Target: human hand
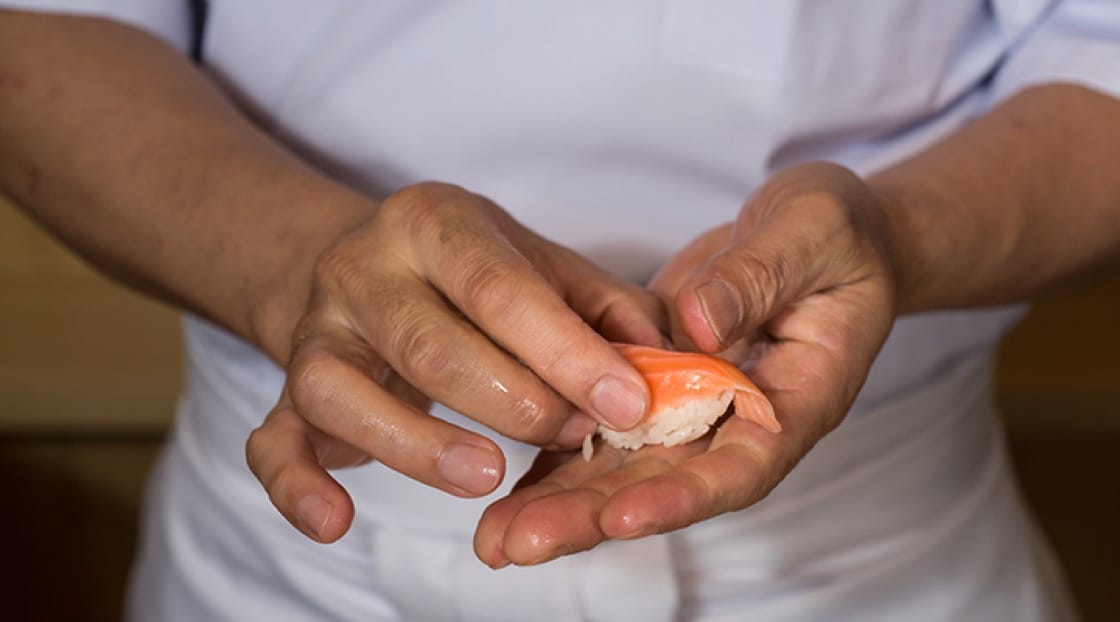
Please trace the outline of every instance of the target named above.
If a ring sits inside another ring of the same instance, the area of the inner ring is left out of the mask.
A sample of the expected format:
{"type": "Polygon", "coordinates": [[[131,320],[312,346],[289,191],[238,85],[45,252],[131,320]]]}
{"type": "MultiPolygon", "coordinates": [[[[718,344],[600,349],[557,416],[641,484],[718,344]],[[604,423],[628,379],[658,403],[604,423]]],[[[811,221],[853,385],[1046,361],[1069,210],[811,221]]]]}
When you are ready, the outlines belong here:
{"type": "Polygon", "coordinates": [[[662,303],[651,293],[608,276],[579,255],[531,233],[489,200],[450,185],[426,183],[404,189],[385,201],[371,216],[319,256],[308,310],[296,328],[286,383],[281,400],[247,442],[247,460],[280,512],[308,537],[327,543],[346,532],[354,514],[352,500],[326,469],[360,464],[372,458],[414,479],[458,496],[477,496],[493,491],[504,475],[504,458],[494,441],[428,415],[430,400],[437,400],[511,438],[553,449],[574,448],[599,422],[625,429],[643,417],[649,401],[648,386],[606,339],[660,344],[664,314],[662,303]]]}
{"type": "Polygon", "coordinates": [[[708,231],[677,255],[655,278],[650,287],[672,303],[675,341],[679,347],[724,353],[743,366],[772,403],[784,429],[775,435],[740,417],[729,417],[712,433],[692,443],[677,447],[647,446],[629,453],[600,443],[592,459],[546,451],[511,495],[492,504],[480,519],[475,538],[475,552],[487,565],[538,564],[568,553],[589,549],[606,539],[629,539],[678,529],[720,514],[745,508],[766,496],[822,436],[842,421],[895,317],[893,271],[879,201],[861,180],[839,166],[813,163],[776,174],[747,201],[736,223],[708,231]]]}

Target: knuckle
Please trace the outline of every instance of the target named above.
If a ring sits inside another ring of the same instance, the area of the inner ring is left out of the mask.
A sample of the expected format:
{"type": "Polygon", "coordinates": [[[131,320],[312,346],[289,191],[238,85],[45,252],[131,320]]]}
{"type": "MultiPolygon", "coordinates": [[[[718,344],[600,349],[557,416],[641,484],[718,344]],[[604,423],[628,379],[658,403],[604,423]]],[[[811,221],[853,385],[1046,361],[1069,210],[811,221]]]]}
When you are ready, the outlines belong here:
{"type": "Polygon", "coordinates": [[[463,263],[464,267],[456,287],[461,294],[463,309],[469,316],[480,317],[501,317],[512,323],[518,321],[516,307],[523,284],[517,268],[501,258],[491,256],[487,257],[468,258],[463,263]]]}
{"type": "Polygon", "coordinates": [[[300,318],[292,332],[291,344],[288,361],[290,365],[300,357],[304,351],[315,344],[321,327],[321,314],[313,309],[300,318]]]}
{"type": "Polygon", "coordinates": [[[368,259],[363,259],[364,254],[351,247],[354,243],[345,238],[317,257],[313,271],[313,277],[316,288],[326,288],[330,290],[355,291],[360,289],[364,281],[368,259]]]}
{"type": "Polygon", "coordinates": [[[454,339],[434,321],[422,316],[401,324],[396,342],[399,362],[397,371],[407,379],[424,384],[438,381],[446,382],[451,380],[450,376],[454,373],[457,347],[454,339]]]}
{"type": "Polygon", "coordinates": [[[820,189],[806,196],[806,204],[811,210],[811,216],[813,220],[824,234],[818,242],[824,245],[836,237],[841,236],[857,227],[859,218],[858,210],[852,208],[860,203],[831,189],[820,189]]]}
{"type": "Polygon", "coordinates": [[[514,402],[511,408],[513,430],[511,430],[511,435],[517,439],[532,444],[543,444],[553,440],[559,428],[559,424],[541,400],[535,399],[530,396],[523,396],[514,402]]]}
{"type": "Polygon", "coordinates": [[[397,234],[404,233],[410,240],[427,239],[434,236],[441,238],[454,228],[454,224],[474,202],[462,199],[473,196],[460,187],[440,182],[425,181],[401,188],[383,202],[378,211],[378,220],[383,222],[389,230],[397,234]]]}
{"type": "Polygon", "coordinates": [[[762,259],[752,254],[745,254],[739,258],[738,273],[735,280],[742,289],[741,293],[750,308],[763,309],[771,311],[776,311],[773,307],[780,291],[788,279],[790,268],[786,259],[779,257],[769,260],[762,259]]]}
{"type": "Polygon", "coordinates": [[[261,481],[270,499],[275,506],[282,511],[288,509],[297,497],[296,483],[298,479],[297,474],[298,467],[294,464],[285,464],[278,468],[267,481],[261,481]]]}
{"type": "Polygon", "coordinates": [[[410,205],[421,205],[427,203],[436,198],[466,192],[462,188],[449,183],[426,180],[405,186],[397,190],[386,200],[384,204],[399,204],[403,207],[410,205]]]}
{"type": "Polygon", "coordinates": [[[300,352],[289,371],[288,380],[291,398],[298,412],[306,412],[316,405],[333,400],[338,391],[338,376],[342,363],[332,354],[325,349],[309,345],[300,352]]]}
{"type": "Polygon", "coordinates": [[[252,431],[246,443],[246,455],[249,468],[271,497],[275,491],[283,487],[283,483],[287,480],[285,473],[289,468],[283,464],[276,468],[270,468],[266,462],[267,456],[271,453],[272,434],[265,425],[252,431]]]}
{"type": "Polygon", "coordinates": [[[267,432],[263,426],[253,430],[246,441],[246,461],[251,471],[260,479],[262,476],[260,461],[268,445],[267,432]]]}

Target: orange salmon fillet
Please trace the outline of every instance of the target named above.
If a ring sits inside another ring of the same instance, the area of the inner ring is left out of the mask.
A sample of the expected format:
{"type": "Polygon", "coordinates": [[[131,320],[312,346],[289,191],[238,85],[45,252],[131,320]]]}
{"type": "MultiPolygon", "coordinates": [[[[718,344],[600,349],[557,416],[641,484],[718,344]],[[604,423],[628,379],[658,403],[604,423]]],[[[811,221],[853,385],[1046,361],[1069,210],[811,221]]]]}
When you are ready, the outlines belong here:
{"type": "Polygon", "coordinates": [[[768,399],[744,373],[731,363],[710,355],[669,351],[651,347],[617,343],[613,345],[644,377],[651,391],[651,404],[647,420],[655,418],[663,411],[676,408],[690,400],[711,398],[729,389],[734,389],[735,415],[754,422],[772,433],[779,433],[782,428],[768,399]]]}

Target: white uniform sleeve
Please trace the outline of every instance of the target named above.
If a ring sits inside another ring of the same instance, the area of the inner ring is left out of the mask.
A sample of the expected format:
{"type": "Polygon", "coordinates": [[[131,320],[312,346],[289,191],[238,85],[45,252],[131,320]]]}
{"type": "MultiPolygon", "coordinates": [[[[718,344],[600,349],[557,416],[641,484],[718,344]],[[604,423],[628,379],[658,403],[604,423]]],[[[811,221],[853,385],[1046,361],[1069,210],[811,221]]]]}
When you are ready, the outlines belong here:
{"type": "Polygon", "coordinates": [[[140,28],[160,38],[173,47],[184,53],[190,51],[192,40],[192,21],[191,6],[189,0],[0,0],[0,8],[45,12],[55,12],[108,18],[140,28]]]}
{"type": "MultiPolygon", "coordinates": [[[[1033,4],[1040,5],[1037,20],[1024,31],[1025,36],[1010,54],[996,75],[993,85],[995,98],[1003,99],[1029,86],[1055,82],[1076,83],[1120,98],[1120,0],[1061,0],[1046,2],[1035,0],[1033,4]]],[[[1014,9],[1033,3],[1029,0],[994,0],[997,16],[1005,28],[1014,29],[1016,19],[1023,17],[1014,9]],[[1000,5],[1012,7],[1001,12],[1000,5]]]]}

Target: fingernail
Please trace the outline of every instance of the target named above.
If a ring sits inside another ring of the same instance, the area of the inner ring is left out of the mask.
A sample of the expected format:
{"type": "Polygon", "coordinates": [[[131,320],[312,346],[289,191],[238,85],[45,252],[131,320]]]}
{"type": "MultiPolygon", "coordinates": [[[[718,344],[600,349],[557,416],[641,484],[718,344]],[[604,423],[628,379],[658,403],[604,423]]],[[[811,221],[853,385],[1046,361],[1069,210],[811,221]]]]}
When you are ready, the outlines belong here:
{"type": "Polygon", "coordinates": [[[705,317],[714,334],[723,346],[729,345],[728,339],[733,331],[743,320],[743,308],[741,299],[732,287],[726,281],[715,279],[704,284],[696,290],[705,317]]]}
{"type": "Polygon", "coordinates": [[[635,539],[656,533],[657,530],[655,526],[648,524],[644,524],[638,521],[637,517],[631,514],[627,514],[622,517],[622,527],[617,533],[613,533],[609,536],[614,539],[621,540],[635,539]]]}
{"type": "Polygon", "coordinates": [[[635,384],[614,376],[605,376],[596,383],[592,390],[590,397],[591,405],[594,409],[608,424],[617,429],[627,429],[634,426],[644,417],[647,406],[646,398],[641,388],[635,384]]]}
{"type": "Polygon", "coordinates": [[[557,435],[554,442],[558,445],[564,448],[578,447],[588,435],[594,433],[597,428],[597,422],[588,416],[580,412],[576,412],[568,418],[557,435]]]}
{"type": "Polygon", "coordinates": [[[333,510],[333,506],[320,496],[315,493],[304,497],[297,502],[296,511],[297,520],[301,523],[305,531],[309,532],[320,541],[324,540],[323,531],[331,517],[333,510]]]}
{"type": "Polygon", "coordinates": [[[440,457],[438,468],[441,475],[446,481],[468,492],[479,495],[488,493],[499,484],[500,474],[500,464],[492,452],[473,445],[465,444],[455,444],[446,448],[440,457]]]}

